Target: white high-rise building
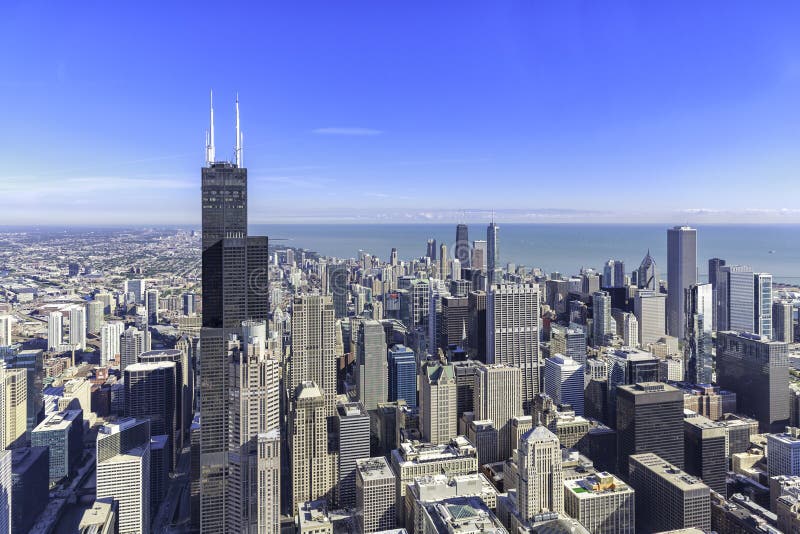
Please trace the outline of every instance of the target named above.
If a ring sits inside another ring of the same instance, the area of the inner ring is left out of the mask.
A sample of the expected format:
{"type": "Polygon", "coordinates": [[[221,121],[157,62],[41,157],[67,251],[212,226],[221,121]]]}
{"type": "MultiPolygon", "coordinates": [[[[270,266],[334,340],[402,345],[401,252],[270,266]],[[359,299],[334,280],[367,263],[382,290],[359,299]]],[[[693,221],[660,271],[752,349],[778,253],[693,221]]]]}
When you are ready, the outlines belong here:
{"type": "Polygon", "coordinates": [[[357,520],[359,531],[365,533],[386,531],[396,527],[396,492],[395,488],[396,478],[390,466],[384,457],[357,459],[355,468],[356,474],[355,482],[356,496],[357,520]]]}
{"type": "Polygon", "coordinates": [[[151,454],[149,421],[128,418],[115,423],[105,425],[99,430],[97,438],[96,495],[97,499],[111,497],[119,503],[119,534],[136,534],[150,532],[150,482],[151,454]]]}
{"type": "Polygon", "coordinates": [[[500,363],[520,367],[522,374],[522,403],[526,414],[530,411],[533,398],[539,391],[540,355],[539,337],[540,333],[540,306],[538,285],[530,283],[503,283],[491,287],[487,293],[486,326],[487,354],[487,364],[500,363]]]}
{"type": "Polygon", "coordinates": [[[776,434],[768,434],[767,439],[767,464],[770,477],[782,475],[795,476],[800,475],[800,428],[788,427],[785,432],[776,434]]]}
{"type": "Polygon", "coordinates": [[[519,443],[517,456],[518,475],[517,508],[523,520],[530,521],[538,514],[553,512],[558,513],[564,513],[564,493],[561,449],[558,437],[541,424],[522,435],[519,443]]]}
{"type": "Polygon", "coordinates": [[[125,294],[127,295],[133,293],[136,304],[144,303],[146,287],[146,280],[142,279],[133,279],[125,281],[125,294]]]}
{"type": "Polygon", "coordinates": [[[132,365],[138,362],[138,358],[141,353],[150,350],[150,335],[149,331],[143,331],[131,326],[122,333],[120,340],[120,370],[124,371],[127,366],[132,365]]]}
{"type": "Polygon", "coordinates": [[[86,346],[86,307],[82,304],[71,307],[69,311],[69,328],[68,332],[69,336],[69,344],[79,350],[85,350],[86,346]]]}
{"type": "Polygon", "coordinates": [[[292,481],[291,509],[296,511],[298,504],[331,496],[335,488],[335,456],[328,452],[327,412],[325,392],[312,381],[305,381],[300,384],[293,396],[293,408],[290,414],[290,450],[292,481]]]}
{"type": "Polygon", "coordinates": [[[457,435],[457,388],[453,366],[431,362],[424,366],[420,380],[419,396],[420,406],[420,430],[425,440],[435,444],[446,443],[457,435]]]}
{"type": "Polygon", "coordinates": [[[48,350],[55,350],[62,344],[63,336],[63,317],[61,312],[51,312],[48,316],[48,350]]]}
{"type": "Polygon", "coordinates": [[[4,346],[8,346],[12,344],[11,330],[13,319],[11,315],[2,314],[0,317],[0,347],[4,346]]]}
{"type": "Polygon", "coordinates": [[[623,342],[625,346],[632,347],[639,347],[639,324],[635,315],[630,313],[624,313],[623,330],[623,342]]]}
{"type": "Polygon", "coordinates": [[[258,506],[258,519],[257,532],[280,532],[280,511],[281,491],[280,475],[281,471],[280,434],[279,429],[275,428],[258,436],[258,467],[257,484],[258,506]]]}
{"type": "Polygon", "coordinates": [[[608,344],[609,338],[616,333],[616,324],[611,314],[611,298],[608,292],[604,291],[597,291],[592,294],[593,316],[593,342],[595,346],[602,346],[608,344]]]}
{"type": "Polygon", "coordinates": [[[334,304],[331,296],[305,295],[294,298],[293,302],[291,348],[291,360],[289,364],[289,395],[293,396],[303,382],[310,381],[314,382],[324,396],[327,416],[333,416],[335,411],[336,381],[335,329],[334,304]]]}
{"type": "Polygon", "coordinates": [[[656,291],[642,289],[637,292],[634,301],[634,313],[638,322],[639,332],[639,342],[641,347],[646,347],[650,344],[655,343],[666,335],[666,320],[665,315],[666,311],[666,296],[656,291]]]}
{"type": "Polygon", "coordinates": [[[110,361],[118,359],[120,355],[120,340],[124,330],[124,323],[121,321],[112,321],[102,326],[100,331],[101,337],[101,365],[108,366],[110,361]]]}
{"type": "Polygon", "coordinates": [[[7,369],[4,362],[0,359],[0,399],[0,448],[10,448],[23,445],[26,439],[28,413],[27,412],[28,401],[27,396],[27,371],[23,369],[7,369]]]}
{"type": "Polygon", "coordinates": [[[584,415],[584,373],[582,364],[564,355],[557,354],[545,360],[544,391],[558,404],[570,404],[576,415],[584,415]]]}
{"type": "Polygon", "coordinates": [[[491,420],[498,433],[498,442],[495,446],[497,453],[496,457],[501,460],[509,458],[514,447],[513,432],[511,422],[513,418],[523,415],[522,402],[522,377],[520,368],[501,364],[492,365],[478,365],[475,374],[474,397],[473,408],[476,420],[491,420]]]}

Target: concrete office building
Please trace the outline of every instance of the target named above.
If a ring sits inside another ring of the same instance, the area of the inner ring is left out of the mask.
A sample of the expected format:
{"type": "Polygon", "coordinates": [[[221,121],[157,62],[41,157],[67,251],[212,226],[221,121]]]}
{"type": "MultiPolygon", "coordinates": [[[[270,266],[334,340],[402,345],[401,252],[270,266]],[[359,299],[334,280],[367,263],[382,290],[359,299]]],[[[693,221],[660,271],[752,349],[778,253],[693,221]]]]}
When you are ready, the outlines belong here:
{"type": "Polygon", "coordinates": [[[358,339],[356,347],[357,359],[354,368],[354,377],[358,390],[358,396],[361,403],[368,411],[377,409],[377,404],[388,401],[388,370],[386,338],[382,324],[376,320],[364,320],[358,331],[358,339]]]}
{"type": "Polygon", "coordinates": [[[710,491],[709,487],[658,456],[651,453],[633,455],[630,458],[630,471],[629,482],[636,492],[636,529],[641,532],[658,532],[693,528],[708,532],[711,527],[710,508],[710,491]]]}
{"type": "Polygon", "coordinates": [[[83,451],[83,419],[81,410],[68,410],[63,412],[50,414],[31,433],[32,446],[37,447],[49,447],[49,476],[51,485],[70,475],[76,468],[83,451]]]}
{"type": "Polygon", "coordinates": [[[324,396],[327,416],[334,416],[336,388],[335,322],[333,301],[330,296],[304,295],[295,298],[293,303],[291,349],[291,359],[288,364],[289,370],[288,389],[291,395],[300,391],[299,387],[303,382],[310,381],[314,382],[324,396]]]}
{"type": "Polygon", "coordinates": [[[356,461],[355,472],[356,507],[358,511],[357,518],[359,532],[368,533],[385,531],[393,528],[397,525],[396,514],[396,478],[394,473],[384,457],[377,457],[373,458],[363,458],[356,461]]]}
{"type": "Polygon", "coordinates": [[[726,451],[726,443],[728,439],[725,423],[716,422],[702,416],[695,416],[684,419],[685,469],[688,473],[697,476],[714,491],[722,495],[727,495],[726,479],[728,467],[728,455],[726,451]]]}
{"type": "Polygon", "coordinates": [[[565,481],[565,495],[564,499],[565,511],[569,516],[576,519],[592,533],[608,533],[635,534],[635,492],[631,487],[615,476],[606,472],[600,472],[582,478],[565,481]]]}
{"type": "Polygon", "coordinates": [[[523,435],[519,442],[517,451],[518,481],[517,496],[519,514],[524,521],[533,521],[537,515],[551,512],[560,513],[564,512],[564,492],[562,462],[562,457],[558,437],[541,424],[523,435]]]}
{"type": "Polygon", "coordinates": [[[370,416],[361,403],[355,402],[345,403],[339,402],[337,406],[338,438],[339,438],[337,502],[340,507],[347,508],[353,508],[356,504],[356,460],[370,457],[370,416]]]}
{"type": "Polygon", "coordinates": [[[521,396],[522,392],[522,374],[519,368],[500,364],[493,365],[481,365],[476,367],[474,395],[474,415],[476,420],[490,420],[497,431],[498,441],[495,447],[498,460],[504,460],[510,457],[516,442],[513,438],[511,422],[513,418],[523,415],[521,396]]]}
{"type": "Polygon", "coordinates": [[[24,533],[29,532],[37,518],[46,507],[48,503],[49,469],[49,449],[45,447],[26,447],[13,450],[11,470],[11,497],[13,504],[11,523],[11,533],[24,533]]]}
{"type": "Polygon", "coordinates": [[[12,448],[25,445],[28,429],[28,389],[27,382],[28,374],[25,369],[8,369],[4,361],[0,360],[0,385],[3,389],[0,393],[0,448],[12,448]]]}
{"type": "Polygon", "coordinates": [[[666,296],[654,290],[646,290],[642,289],[637,292],[634,301],[634,314],[638,323],[639,335],[639,342],[642,347],[647,347],[649,344],[654,343],[666,335],[666,296]]]}
{"type": "Polygon", "coordinates": [[[582,364],[566,356],[556,353],[553,357],[545,359],[544,378],[544,392],[551,397],[556,404],[569,404],[577,415],[583,416],[584,412],[584,372],[582,364]]]}
{"type": "Polygon", "coordinates": [[[335,457],[328,451],[327,412],[325,395],[320,387],[312,381],[301,382],[294,396],[294,405],[290,415],[290,451],[292,484],[291,509],[295,510],[299,504],[323,498],[332,502],[334,498],[333,492],[335,488],[335,457]]]}
{"type": "Polygon", "coordinates": [[[423,367],[420,379],[420,430],[425,441],[436,444],[448,442],[457,435],[457,390],[453,366],[431,361],[426,363],[423,367]]]}

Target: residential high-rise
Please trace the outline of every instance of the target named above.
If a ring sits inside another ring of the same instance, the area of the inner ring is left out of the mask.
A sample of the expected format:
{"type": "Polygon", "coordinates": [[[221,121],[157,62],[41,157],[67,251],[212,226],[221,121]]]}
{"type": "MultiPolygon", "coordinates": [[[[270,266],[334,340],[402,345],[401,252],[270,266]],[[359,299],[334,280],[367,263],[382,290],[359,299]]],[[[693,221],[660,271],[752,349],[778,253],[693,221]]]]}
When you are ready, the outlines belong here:
{"type": "Polygon", "coordinates": [[[151,484],[151,453],[149,420],[128,418],[115,423],[110,423],[101,427],[97,435],[96,474],[96,499],[112,498],[119,503],[119,532],[132,534],[150,532],[151,504],[150,494],[151,484]]]}
{"type": "Polygon", "coordinates": [[[637,292],[634,301],[634,312],[638,323],[639,335],[639,342],[642,347],[647,347],[649,344],[654,343],[666,335],[666,296],[654,290],[641,289],[637,292]]]}
{"type": "Polygon", "coordinates": [[[112,321],[103,325],[100,330],[101,344],[101,365],[106,366],[111,362],[119,359],[121,352],[121,337],[124,331],[124,323],[121,321],[112,321]]]}
{"type": "Polygon", "coordinates": [[[23,369],[9,369],[4,362],[0,359],[0,385],[2,389],[0,393],[0,449],[13,448],[25,445],[28,428],[28,402],[27,371],[23,369]]]}
{"type": "Polygon", "coordinates": [[[424,363],[420,380],[419,400],[420,404],[420,430],[425,441],[435,444],[446,443],[457,435],[457,390],[453,366],[432,361],[424,363]]]}
{"type": "Polygon", "coordinates": [[[470,249],[468,233],[468,226],[462,223],[458,223],[456,231],[456,239],[453,252],[453,255],[455,259],[459,260],[460,264],[463,268],[470,268],[470,249]]]}
{"type": "Polygon", "coordinates": [[[754,275],[751,267],[739,265],[730,265],[721,267],[719,272],[720,276],[717,281],[717,330],[755,333],[755,323],[754,318],[755,302],[754,275]]]}
{"type": "Polygon", "coordinates": [[[0,314],[0,347],[8,346],[12,344],[12,325],[13,319],[11,315],[5,314],[0,314]]]}
{"type": "Polygon", "coordinates": [[[410,408],[416,408],[417,404],[417,368],[415,355],[413,351],[403,345],[395,345],[388,350],[389,372],[389,401],[404,400],[410,408]]]}
{"type": "Polygon", "coordinates": [[[713,319],[712,302],[712,291],[711,284],[696,284],[686,290],[685,303],[686,307],[685,316],[687,321],[684,344],[685,380],[695,384],[710,384],[712,380],[712,342],[710,324],[713,319]]]}
{"type": "Polygon", "coordinates": [[[793,316],[794,310],[792,302],[779,301],[781,302],[775,302],[772,306],[772,313],[773,331],[772,340],[790,343],[794,342],[794,323],[793,316]]]}
{"type": "Polygon", "coordinates": [[[738,413],[758,419],[760,432],[780,432],[788,425],[790,412],[789,395],[789,370],[788,345],[782,342],[770,341],[757,335],[734,332],[718,332],[717,337],[716,371],[717,383],[721,388],[735,392],[737,396],[738,413]]]}
{"type": "Polygon", "coordinates": [[[618,442],[618,471],[624,475],[628,475],[628,459],[632,454],[653,453],[675,465],[683,468],[684,462],[683,414],[683,391],[660,382],[646,382],[632,385],[622,385],[617,387],[617,415],[616,419],[618,442]]]}
{"type": "Polygon", "coordinates": [[[668,263],[667,270],[668,290],[666,306],[667,326],[667,334],[683,340],[686,321],[683,316],[685,308],[685,290],[697,282],[697,230],[686,226],[677,226],[667,230],[667,249],[668,263]]]}
{"type": "Polygon", "coordinates": [[[523,411],[529,413],[534,395],[539,392],[540,380],[540,348],[539,344],[540,326],[540,309],[538,285],[529,283],[503,283],[491,287],[487,295],[486,314],[486,361],[491,364],[498,363],[520,367],[522,374],[522,395],[523,411]]]}
{"type": "Polygon", "coordinates": [[[357,520],[359,531],[365,533],[385,531],[395,528],[396,524],[396,495],[395,491],[396,477],[390,466],[384,457],[376,457],[374,458],[363,458],[356,461],[355,470],[356,507],[358,511],[357,520]]]}
{"type": "Polygon", "coordinates": [[[439,260],[439,274],[441,279],[447,279],[450,274],[449,271],[449,259],[446,245],[443,242],[440,246],[439,260]]]}
{"type": "Polygon", "coordinates": [[[522,374],[519,368],[502,364],[478,365],[475,370],[474,403],[473,408],[476,420],[491,420],[498,434],[495,449],[497,458],[504,461],[510,457],[515,444],[511,423],[513,418],[523,415],[522,402],[522,374]]]}
{"type": "Polygon", "coordinates": [[[63,317],[61,312],[50,312],[48,315],[48,350],[56,350],[61,344],[63,339],[63,317]]]}
{"type": "Polygon", "coordinates": [[[716,422],[702,416],[684,418],[685,470],[690,474],[700,477],[704,483],[714,491],[723,495],[727,495],[727,489],[726,480],[729,456],[726,452],[726,442],[728,441],[725,423],[716,422]]]}
{"type": "Polygon", "coordinates": [[[88,302],[86,306],[87,332],[93,334],[98,334],[103,326],[104,320],[104,315],[105,303],[99,300],[93,300],[88,302]]]}
{"type": "Polygon", "coordinates": [[[694,528],[704,531],[709,531],[711,527],[711,518],[710,491],[709,487],[664,459],[653,453],[644,453],[630,456],[630,473],[629,482],[636,492],[636,529],[641,532],[658,532],[694,528]]]}
{"type": "Polygon", "coordinates": [[[86,346],[86,308],[83,304],[72,306],[69,311],[69,323],[68,336],[69,344],[79,350],[85,350],[86,346]]]}
{"type": "Polygon", "coordinates": [[[492,219],[487,228],[487,266],[488,288],[493,285],[502,281],[502,270],[500,266],[499,243],[498,239],[499,227],[492,219]]]}
{"type": "Polygon", "coordinates": [[[128,366],[137,363],[140,354],[150,350],[150,335],[149,331],[138,329],[130,325],[121,335],[119,343],[120,363],[120,369],[123,373],[128,366]]]}
{"type": "Polygon", "coordinates": [[[145,304],[149,326],[158,324],[159,318],[159,291],[156,289],[148,289],[146,292],[145,304]]]}
{"type": "Polygon", "coordinates": [[[558,438],[544,426],[540,424],[521,436],[517,451],[518,465],[517,509],[523,520],[532,521],[536,515],[550,512],[564,513],[564,493],[561,449],[558,438]]]}
{"type": "Polygon", "coordinates": [[[754,273],[754,333],[770,338],[773,336],[773,324],[772,309],[773,297],[772,286],[773,279],[771,274],[767,273],[754,273]]]}
{"type": "Polygon", "coordinates": [[[213,104],[211,108],[210,132],[206,149],[206,165],[202,168],[201,189],[202,221],[202,326],[200,336],[200,411],[202,426],[200,437],[200,532],[225,532],[228,466],[226,453],[228,449],[229,352],[228,341],[231,335],[240,335],[243,320],[268,320],[268,275],[269,259],[267,238],[248,236],[247,221],[247,169],[242,166],[242,152],[237,99],[236,106],[236,162],[217,162],[214,145],[213,104]]]}
{"type": "Polygon", "coordinates": [[[356,506],[356,460],[370,457],[370,416],[361,403],[355,402],[345,403],[339,402],[337,406],[337,423],[339,444],[338,464],[337,505],[343,508],[352,508],[356,506]]]}
{"type": "Polygon", "coordinates": [[[486,240],[474,240],[472,246],[472,252],[470,268],[482,272],[486,272],[487,264],[487,258],[488,252],[486,240]]]}
{"type": "Polygon", "coordinates": [[[376,320],[364,320],[358,332],[357,351],[357,360],[354,367],[354,376],[358,389],[359,399],[367,411],[377,409],[378,403],[386,402],[388,398],[388,369],[386,339],[382,323],[376,320]]]}
{"type": "Polygon", "coordinates": [[[290,415],[290,424],[291,496],[291,509],[295,511],[300,503],[321,499],[333,502],[336,482],[334,478],[335,468],[335,456],[329,453],[327,425],[329,415],[325,393],[312,381],[303,381],[293,396],[293,405],[290,415]]]}
{"type": "Polygon", "coordinates": [[[611,298],[608,292],[604,291],[597,291],[592,294],[593,318],[593,342],[594,346],[602,346],[607,344],[616,332],[616,325],[611,315],[611,298]]]}
{"type": "Polygon", "coordinates": [[[168,471],[173,471],[177,454],[175,445],[179,431],[176,427],[176,399],[177,395],[176,380],[176,366],[174,362],[161,361],[159,362],[137,363],[127,366],[124,372],[125,394],[125,415],[133,418],[150,420],[151,436],[167,435],[166,455],[168,471]]]}
{"type": "Polygon", "coordinates": [[[589,532],[602,533],[635,534],[635,492],[631,487],[615,476],[607,472],[598,472],[579,479],[565,480],[565,495],[564,502],[566,514],[578,520],[589,532]]]}
{"type": "Polygon", "coordinates": [[[288,362],[289,372],[288,390],[291,395],[299,391],[298,387],[304,382],[313,381],[324,397],[328,417],[333,416],[335,408],[336,382],[335,327],[334,306],[331,296],[303,295],[295,298],[293,303],[291,349],[291,356],[288,362]]]}
{"type": "Polygon", "coordinates": [[[576,415],[584,415],[584,374],[583,365],[569,357],[560,354],[556,354],[545,360],[544,373],[544,392],[553,399],[556,404],[569,404],[576,415]]]}
{"type": "Polygon", "coordinates": [[[643,259],[637,271],[637,284],[639,289],[646,289],[654,291],[659,291],[659,283],[656,264],[650,253],[649,249],[646,255],[643,259]]]}

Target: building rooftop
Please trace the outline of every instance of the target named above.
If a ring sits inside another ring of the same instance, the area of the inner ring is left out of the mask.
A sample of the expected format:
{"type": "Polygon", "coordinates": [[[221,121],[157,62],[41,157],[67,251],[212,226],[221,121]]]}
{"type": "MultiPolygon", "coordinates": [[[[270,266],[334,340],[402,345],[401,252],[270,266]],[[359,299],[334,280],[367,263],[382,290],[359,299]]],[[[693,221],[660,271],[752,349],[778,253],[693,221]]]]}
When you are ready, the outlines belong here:
{"type": "Polygon", "coordinates": [[[33,464],[37,460],[44,454],[48,454],[48,447],[39,446],[37,447],[23,447],[12,449],[12,473],[22,473],[27,471],[33,464]]]}
{"type": "Polygon", "coordinates": [[[633,489],[614,475],[607,472],[598,472],[581,479],[565,481],[564,483],[567,490],[571,491],[581,499],[588,498],[598,495],[614,493],[634,493],[633,489]]]}
{"type": "Polygon", "coordinates": [[[356,459],[356,469],[364,480],[385,479],[394,479],[395,475],[388,463],[384,457],[372,457],[374,458],[362,459],[356,459]]]}
{"type": "Polygon", "coordinates": [[[67,430],[75,419],[82,415],[82,410],[63,410],[65,411],[49,414],[32,432],[37,432],[61,430],[67,430]]]}
{"type": "Polygon", "coordinates": [[[488,509],[483,501],[477,497],[457,497],[439,501],[422,504],[425,512],[434,524],[437,532],[453,534],[463,534],[480,532],[487,534],[507,532],[497,517],[488,509]]]}
{"type": "Polygon", "coordinates": [[[424,443],[417,441],[403,441],[398,448],[391,453],[398,456],[398,462],[401,466],[406,463],[423,463],[440,461],[454,459],[464,457],[477,457],[477,452],[474,446],[463,436],[458,436],[450,440],[449,444],[438,444],[424,443]]]}
{"type": "Polygon", "coordinates": [[[677,467],[664,460],[657,455],[652,453],[645,453],[630,456],[632,466],[635,460],[659,475],[670,483],[683,491],[696,489],[709,488],[701,480],[688,474],[677,467]]]}

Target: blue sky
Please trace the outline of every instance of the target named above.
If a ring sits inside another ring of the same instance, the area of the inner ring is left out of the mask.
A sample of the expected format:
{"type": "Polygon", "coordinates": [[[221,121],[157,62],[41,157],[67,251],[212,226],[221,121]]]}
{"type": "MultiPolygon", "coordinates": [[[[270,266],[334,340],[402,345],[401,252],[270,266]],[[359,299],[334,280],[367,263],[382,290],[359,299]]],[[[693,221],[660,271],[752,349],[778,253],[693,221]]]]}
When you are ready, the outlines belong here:
{"type": "Polygon", "coordinates": [[[195,223],[199,221],[199,179],[210,89],[214,89],[218,158],[232,157],[234,94],[239,92],[250,188],[251,222],[454,220],[465,209],[469,218],[482,218],[493,208],[506,221],[800,222],[800,31],[800,2],[683,1],[667,2],[481,1],[294,1],[286,2],[5,2],[0,19],[0,118],[0,201],[0,223],[195,223]]]}

